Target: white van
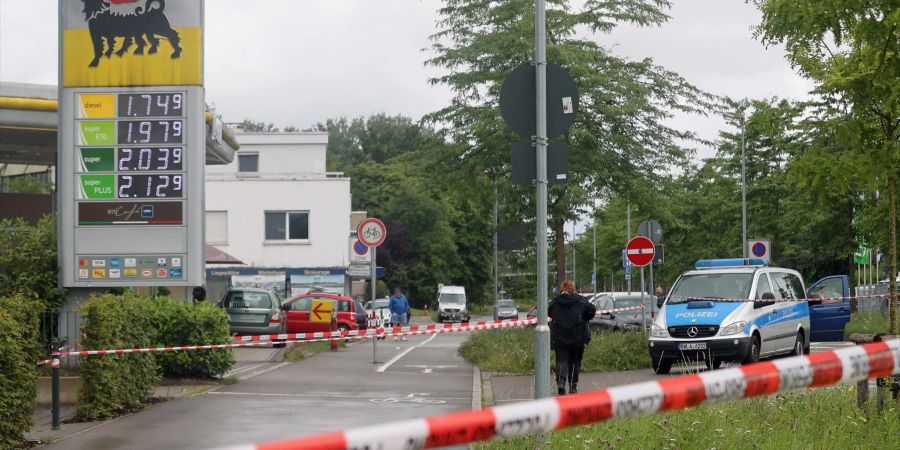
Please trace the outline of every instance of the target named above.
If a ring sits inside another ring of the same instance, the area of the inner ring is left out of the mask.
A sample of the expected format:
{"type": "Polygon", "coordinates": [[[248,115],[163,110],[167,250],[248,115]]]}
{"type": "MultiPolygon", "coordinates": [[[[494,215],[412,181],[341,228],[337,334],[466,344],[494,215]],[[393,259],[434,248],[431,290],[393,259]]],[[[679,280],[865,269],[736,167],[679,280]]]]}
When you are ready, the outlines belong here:
{"type": "Polygon", "coordinates": [[[718,369],[723,361],[750,363],[758,362],[760,358],[783,354],[798,355],[808,353],[811,341],[840,340],[849,317],[847,276],[828,277],[814,284],[808,293],[799,272],[793,270],[766,266],[762,259],[736,259],[698,260],[695,270],[682,274],[674,284],[651,325],[648,347],[656,373],[668,373],[674,362],[704,360],[709,368],[718,369]],[[823,304],[821,292],[834,292],[828,302],[823,304]]]}
{"type": "Polygon", "coordinates": [[[437,303],[438,310],[437,311],[438,321],[443,322],[447,321],[454,322],[467,322],[471,319],[467,309],[467,301],[464,287],[460,286],[449,286],[439,285],[437,303]]]}

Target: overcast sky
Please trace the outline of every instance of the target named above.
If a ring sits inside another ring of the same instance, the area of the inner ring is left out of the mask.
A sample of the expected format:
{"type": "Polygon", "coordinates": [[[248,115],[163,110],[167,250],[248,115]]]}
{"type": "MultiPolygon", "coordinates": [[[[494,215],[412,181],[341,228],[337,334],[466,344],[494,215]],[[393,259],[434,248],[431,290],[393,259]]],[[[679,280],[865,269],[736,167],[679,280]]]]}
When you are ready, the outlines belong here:
{"type": "MultiPolygon", "coordinates": [[[[428,86],[427,79],[441,72],[423,65],[441,2],[436,0],[207,0],[205,74],[208,102],[215,105],[226,121],[240,121],[244,118],[305,127],[330,117],[366,115],[381,112],[419,117],[446,105],[451,93],[443,86],[428,86]]],[[[602,44],[631,59],[650,57],[708,92],[740,98],[780,97],[801,98],[810,88],[784,61],[782,48],[766,49],[752,37],[751,27],[758,22],[759,13],[743,0],[673,0],[672,20],[663,27],[650,29],[623,27],[611,34],[598,36],[602,44]]],[[[57,0],[0,0],[0,81],[56,84],[57,0]]],[[[696,130],[705,138],[715,138],[719,129],[727,126],[721,118],[678,117],[675,126],[696,130]]]]}

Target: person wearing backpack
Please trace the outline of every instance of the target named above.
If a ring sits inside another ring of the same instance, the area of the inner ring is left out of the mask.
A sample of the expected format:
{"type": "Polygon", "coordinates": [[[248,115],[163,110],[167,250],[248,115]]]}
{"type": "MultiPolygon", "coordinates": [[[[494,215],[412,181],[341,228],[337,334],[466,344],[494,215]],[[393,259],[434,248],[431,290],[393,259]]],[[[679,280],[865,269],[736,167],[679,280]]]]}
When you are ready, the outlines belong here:
{"type": "Polygon", "coordinates": [[[548,307],[548,315],[552,320],[550,324],[551,334],[551,346],[556,355],[556,378],[559,395],[565,395],[568,383],[568,394],[576,394],[580,368],[585,346],[590,342],[590,331],[588,323],[596,314],[596,307],[585,299],[574,293],[575,288],[573,280],[564,280],[560,286],[560,292],[550,303],[548,307]]]}

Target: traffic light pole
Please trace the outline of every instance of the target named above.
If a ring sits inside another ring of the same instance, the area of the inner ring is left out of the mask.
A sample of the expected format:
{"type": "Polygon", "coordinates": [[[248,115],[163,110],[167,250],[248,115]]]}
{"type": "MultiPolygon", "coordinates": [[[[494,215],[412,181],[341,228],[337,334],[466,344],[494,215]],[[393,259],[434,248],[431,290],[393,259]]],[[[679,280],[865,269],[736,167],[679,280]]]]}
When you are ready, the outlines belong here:
{"type": "Polygon", "coordinates": [[[547,104],[546,79],[547,67],[545,42],[546,38],[546,21],[545,0],[535,0],[535,57],[536,71],[536,134],[534,138],[536,151],[536,227],[537,291],[537,325],[535,329],[535,390],[534,395],[536,399],[549,397],[550,365],[550,331],[548,325],[547,246],[547,201],[548,191],[547,168],[547,104]]]}

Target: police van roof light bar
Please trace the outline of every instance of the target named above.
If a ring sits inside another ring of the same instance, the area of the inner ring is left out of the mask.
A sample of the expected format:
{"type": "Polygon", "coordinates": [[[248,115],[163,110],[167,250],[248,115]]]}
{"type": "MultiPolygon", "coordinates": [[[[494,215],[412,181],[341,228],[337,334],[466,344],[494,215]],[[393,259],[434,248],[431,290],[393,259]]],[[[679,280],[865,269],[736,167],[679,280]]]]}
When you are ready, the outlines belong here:
{"type": "Polygon", "coordinates": [[[763,267],[767,265],[765,260],[758,258],[730,258],[728,259],[702,259],[697,261],[695,265],[696,269],[736,268],[737,267],[763,267]]]}

